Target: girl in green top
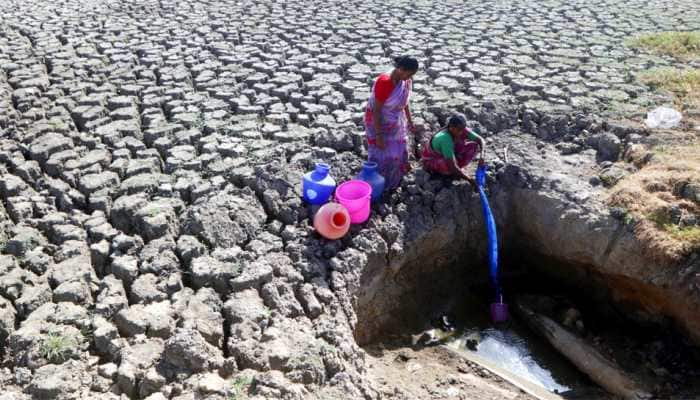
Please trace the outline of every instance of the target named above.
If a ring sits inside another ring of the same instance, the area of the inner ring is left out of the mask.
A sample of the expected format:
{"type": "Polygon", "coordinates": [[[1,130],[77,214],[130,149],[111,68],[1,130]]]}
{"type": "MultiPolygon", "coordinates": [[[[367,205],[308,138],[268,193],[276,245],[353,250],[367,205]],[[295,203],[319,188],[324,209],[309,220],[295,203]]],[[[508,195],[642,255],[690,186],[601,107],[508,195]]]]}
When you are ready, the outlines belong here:
{"type": "Polygon", "coordinates": [[[485,143],[484,139],[472,131],[466,128],[466,117],[460,113],[456,113],[449,118],[446,126],[431,137],[429,141],[424,144],[421,158],[424,168],[430,172],[453,176],[467,180],[476,189],[476,182],[460,169],[466,166],[479,151],[480,155],[479,164],[484,163],[485,143]]]}

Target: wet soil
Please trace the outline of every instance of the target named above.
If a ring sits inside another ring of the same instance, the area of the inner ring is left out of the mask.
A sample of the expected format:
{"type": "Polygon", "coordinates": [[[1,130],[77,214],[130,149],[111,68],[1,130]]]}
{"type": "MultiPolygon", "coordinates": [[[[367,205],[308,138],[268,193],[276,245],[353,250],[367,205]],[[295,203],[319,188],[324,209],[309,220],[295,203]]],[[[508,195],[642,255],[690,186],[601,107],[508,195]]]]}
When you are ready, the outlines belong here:
{"type": "Polygon", "coordinates": [[[480,366],[464,359],[442,347],[430,347],[414,350],[401,340],[396,339],[385,343],[364,347],[368,354],[369,376],[374,388],[380,392],[382,398],[396,400],[407,399],[466,399],[476,400],[499,399],[518,400],[535,399],[533,397],[480,366]]]}

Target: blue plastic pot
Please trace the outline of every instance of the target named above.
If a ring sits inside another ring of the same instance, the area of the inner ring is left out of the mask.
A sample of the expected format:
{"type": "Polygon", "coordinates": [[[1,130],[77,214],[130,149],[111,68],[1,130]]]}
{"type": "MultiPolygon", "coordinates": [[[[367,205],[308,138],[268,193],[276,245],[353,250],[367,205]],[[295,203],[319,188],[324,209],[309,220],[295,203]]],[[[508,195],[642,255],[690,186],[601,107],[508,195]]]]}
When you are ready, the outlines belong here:
{"type": "Polygon", "coordinates": [[[329,175],[330,165],[323,163],[317,163],[315,170],[304,175],[302,183],[302,198],[308,203],[314,205],[320,205],[326,203],[334,192],[336,185],[336,183],[333,177],[329,175]]]}
{"type": "Polygon", "coordinates": [[[367,182],[372,187],[371,201],[374,202],[378,201],[381,197],[385,187],[386,180],[378,171],[378,166],[376,162],[367,161],[363,163],[362,171],[357,175],[355,179],[367,182]]]}

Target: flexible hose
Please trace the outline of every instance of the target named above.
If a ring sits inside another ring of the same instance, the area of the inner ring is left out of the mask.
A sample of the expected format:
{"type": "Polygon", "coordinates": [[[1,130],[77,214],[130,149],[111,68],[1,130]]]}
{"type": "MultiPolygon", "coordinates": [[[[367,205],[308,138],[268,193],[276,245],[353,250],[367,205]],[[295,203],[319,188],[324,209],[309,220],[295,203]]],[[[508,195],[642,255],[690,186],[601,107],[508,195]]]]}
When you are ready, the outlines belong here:
{"type": "Polygon", "coordinates": [[[490,278],[491,283],[495,291],[495,298],[497,303],[502,303],[502,294],[499,280],[498,259],[498,244],[496,226],[494,218],[489,205],[488,199],[484,190],[486,174],[486,165],[480,165],[476,171],[476,180],[487,230],[488,247],[488,251],[490,278]]]}

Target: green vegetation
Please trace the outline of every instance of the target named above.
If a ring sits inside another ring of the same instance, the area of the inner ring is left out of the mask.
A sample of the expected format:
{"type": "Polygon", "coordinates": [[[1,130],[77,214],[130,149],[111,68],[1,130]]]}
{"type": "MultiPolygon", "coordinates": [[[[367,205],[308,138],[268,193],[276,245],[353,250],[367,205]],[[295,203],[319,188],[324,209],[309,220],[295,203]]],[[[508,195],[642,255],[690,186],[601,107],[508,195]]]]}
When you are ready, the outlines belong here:
{"type": "Polygon", "coordinates": [[[197,115],[197,116],[193,124],[193,127],[198,128],[196,129],[202,130],[204,127],[206,123],[206,117],[204,113],[200,111],[197,115]]]}
{"type": "Polygon", "coordinates": [[[696,226],[680,226],[672,222],[670,215],[666,212],[658,210],[647,216],[650,221],[654,222],[659,229],[670,235],[673,239],[687,244],[693,248],[700,248],[700,227],[696,226]]]}
{"type": "Polygon", "coordinates": [[[602,174],[598,176],[600,177],[599,178],[605,187],[611,187],[615,185],[618,181],[620,177],[610,174],[602,174]]]}
{"type": "Polygon", "coordinates": [[[241,400],[247,398],[250,391],[254,383],[252,378],[243,376],[239,376],[234,379],[231,383],[231,388],[228,394],[228,400],[241,400]]]}
{"type": "Polygon", "coordinates": [[[631,47],[645,49],[660,55],[667,55],[684,60],[696,58],[700,58],[700,31],[692,32],[663,32],[644,34],[628,41],[627,44],[631,47]]]}
{"type": "Polygon", "coordinates": [[[238,277],[243,271],[243,265],[239,262],[232,262],[231,264],[230,262],[231,268],[231,273],[234,277],[238,277]]]}
{"type": "Polygon", "coordinates": [[[71,352],[78,344],[74,338],[54,332],[49,332],[46,338],[44,338],[40,346],[39,351],[41,356],[50,362],[55,363],[63,363],[68,359],[71,352]]]}
{"type": "Polygon", "coordinates": [[[82,336],[82,337],[87,343],[92,344],[94,340],[94,334],[96,329],[94,320],[94,316],[87,325],[86,324],[80,328],[80,332],[82,336]]]}
{"type": "Polygon", "coordinates": [[[148,217],[152,218],[155,217],[163,211],[163,207],[159,205],[155,204],[153,204],[146,208],[145,213],[148,217]]]}
{"type": "Polygon", "coordinates": [[[700,69],[696,68],[683,69],[669,68],[660,68],[643,72],[638,77],[640,81],[657,90],[664,90],[673,93],[676,99],[676,106],[682,110],[693,109],[700,109],[700,69]]]}
{"type": "MultiPolygon", "coordinates": [[[[640,73],[637,77],[641,82],[647,84],[653,89],[667,91],[675,96],[675,107],[682,110],[700,109],[700,68],[657,68],[640,73]]],[[[700,59],[700,30],[690,32],[660,32],[641,35],[627,41],[627,46],[646,50],[656,54],[671,56],[682,61],[700,59]]]]}
{"type": "Polygon", "coordinates": [[[620,207],[627,211],[625,217],[635,221],[634,227],[635,233],[652,255],[656,256],[660,259],[677,260],[700,248],[700,226],[686,226],[671,217],[671,210],[676,209],[685,214],[700,216],[700,205],[693,199],[684,197],[681,189],[690,184],[696,185],[700,184],[700,142],[695,142],[687,145],[663,146],[649,149],[641,146],[635,150],[640,154],[631,154],[629,158],[633,160],[651,159],[646,155],[653,154],[653,162],[639,164],[639,170],[616,183],[611,189],[608,201],[611,206],[620,207]]]}

